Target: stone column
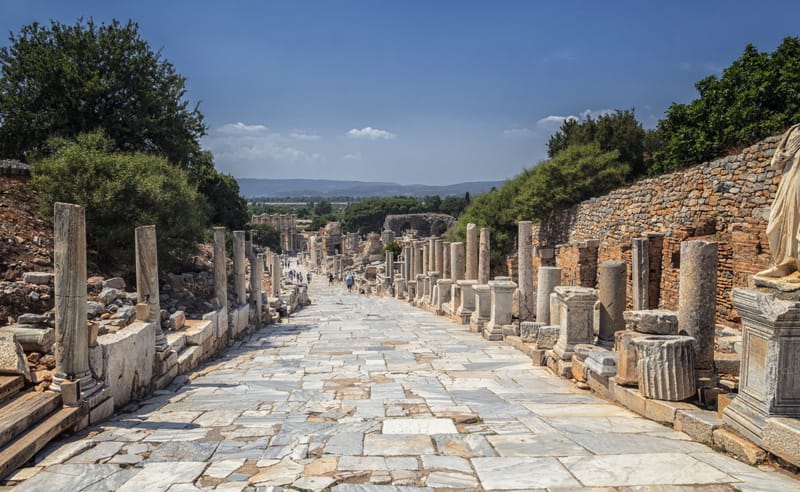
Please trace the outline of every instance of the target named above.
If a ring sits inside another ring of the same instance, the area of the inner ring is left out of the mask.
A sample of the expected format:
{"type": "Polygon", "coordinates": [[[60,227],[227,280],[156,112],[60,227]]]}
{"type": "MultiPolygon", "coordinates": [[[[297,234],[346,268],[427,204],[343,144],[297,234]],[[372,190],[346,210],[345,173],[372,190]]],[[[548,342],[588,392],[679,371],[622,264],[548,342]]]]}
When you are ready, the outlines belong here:
{"type": "Polygon", "coordinates": [[[427,276],[419,273],[416,277],[416,301],[421,302],[425,294],[426,280],[427,276]]]}
{"type": "Polygon", "coordinates": [[[470,280],[478,280],[478,242],[477,229],[475,224],[469,223],[466,227],[466,272],[465,279],[470,280]]]}
{"type": "Polygon", "coordinates": [[[274,253],[272,257],[271,278],[271,296],[275,298],[279,297],[280,293],[281,275],[281,263],[280,256],[274,253]]]}
{"type": "Polygon", "coordinates": [[[632,243],[632,310],[645,310],[649,309],[649,242],[647,238],[633,238],[632,243]]]}
{"type": "Polygon", "coordinates": [[[416,279],[416,276],[425,273],[423,252],[424,253],[423,245],[421,241],[418,241],[415,253],[416,253],[415,264],[415,271],[414,276],[416,279]]]}
{"type": "Polygon", "coordinates": [[[214,235],[214,294],[217,308],[227,308],[227,277],[226,258],[225,235],[225,227],[213,227],[214,235]]]}
{"type": "Polygon", "coordinates": [[[478,272],[478,280],[480,284],[488,284],[490,277],[490,228],[481,228],[480,233],[479,265],[478,272]]]}
{"type": "Polygon", "coordinates": [[[626,305],[627,271],[627,264],[623,261],[606,261],[600,265],[598,288],[600,304],[599,331],[599,342],[609,347],[614,344],[614,332],[625,329],[626,324],[623,315],[626,305]]]}
{"type": "Polygon", "coordinates": [[[443,279],[451,279],[451,274],[450,251],[450,242],[443,241],[442,246],[442,275],[443,279]]]}
{"type": "Polygon", "coordinates": [[[490,318],[483,331],[483,336],[490,340],[503,340],[503,326],[511,323],[512,317],[512,310],[513,294],[517,287],[517,284],[511,281],[510,277],[499,277],[489,283],[491,290],[491,303],[490,318]]]}
{"type": "Polygon", "coordinates": [[[440,239],[436,239],[434,242],[434,252],[433,256],[434,260],[434,266],[433,270],[438,272],[441,274],[443,271],[443,241],[440,239]]]}
{"type": "Polygon", "coordinates": [[[538,285],[536,295],[536,320],[546,325],[558,323],[551,319],[550,301],[550,297],[556,286],[560,285],[561,281],[561,268],[553,267],[541,266],[538,271],[538,285]]]}
{"type": "Polygon", "coordinates": [[[718,259],[716,242],[694,241],[686,241],[681,244],[678,322],[680,333],[695,338],[695,366],[697,378],[708,378],[714,376],[714,343],[716,304],[716,288],[718,259]]]}
{"type": "Polygon", "coordinates": [[[60,384],[65,381],[79,381],[82,396],[87,397],[99,390],[101,386],[92,376],[89,364],[87,317],[87,285],[85,212],[83,208],[77,205],[64,203],[54,203],[54,214],[55,324],[55,370],[50,388],[55,391],[60,391],[60,384]]]}
{"type": "Polygon", "coordinates": [[[246,274],[245,251],[245,231],[233,231],[233,248],[234,286],[236,295],[237,305],[242,305],[247,304],[246,287],[246,274]]]}
{"type": "Polygon", "coordinates": [[[693,358],[694,354],[692,338],[685,336],[653,335],[634,339],[633,344],[636,350],[637,358],[638,384],[640,392],[645,398],[669,401],[680,401],[694,396],[696,390],[693,358]]]}
{"type": "Polygon", "coordinates": [[[396,299],[404,299],[404,286],[405,282],[402,274],[395,274],[393,279],[394,281],[394,294],[396,299]]]}
{"type": "Polygon", "coordinates": [[[256,315],[256,320],[259,327],[262,321],[262,281],[264,273],[264,254],[258,254],[252,263],[251,272],[251,304],[255,311],[256,315]]]}
{"type": "Polygon", "coordinates": [[[437,287],[437,283],[440,278],[440,273],[437,271],[431,271],[428,277],[428,282],[427,293],[428,301],[430,306],[436,306],[438,301],[437,297],[438,293],[437,287]]]}
{"type": "Polygon", "coordinates": [[[139,226],[135,230],[135,252],[137,303],[149,303],[150,311],[148,321],[156,326],[156,350],[162,352],[169,348],[165,335],[161,327],[157,251],[156,229],[155,225],[139,226]]]}
{"type": "Polygon", "coordinates": [[[549,297],[549,323],[551,324],[545,326],[560,326],[560,321],[561,317],[560,312],[560,304],[559,297],[554,290],[549,297]]]}
{"type": "Polygon", "coordinates": [[[416,282],[415,280],[411,280],[407,282],[406,281],[407,295],[407,299],[409,303],[413,303],[416,298],[416,282]]]}
{"type": "Polygon", "coordinates": [[[252,262],[254,249],[253,248],[253,243],[256,231],[251,229],[248,234],[247,238],[245,242],[245,254],[248,260],[252,262]]]}
{"type": "Polygon", "coordinates": [[[554,354],[559,358],[568,361],[572,359],[575,344],[592,344],[594,336],[593,330],[594,320],[594,306],[597,301],[596,290],[591,288],[570,286],[559,286],[554,289],[559,302],[560,318],[560,331],[558,340],[553,350],[554,354]]]}
{"type": "Polygon", "coordinates": [[[531,238],[532,232],[532,222],[528,221],[522,221],[518,223],[518,237],[519,303],[519,316],[520,322],[527,321],[533,321],[535,315],[536,301],[534,298],[532,264],[532,250],[531,238]]]}
{"type": "Polygon", "coordinates": [[[424,242],[422,246],[422,273],[426,274],[430,271],[434,271],[431,267],[431,258],[432,248],[430,243],[433,241],[432,240],[424,242]]]}
{"type": "Polygon", "coordinates": [[[392,279],[394,275],[394,253],[391,251],[386,251],[386,274],[387,278],[392,279]]]}
{"type": "Polygon", "coordinates": [[[464,279],[465,271],[465,252],[464,243],[460,242],[450,243],[450,266],[451,278],[454,283],[464,279]]]}

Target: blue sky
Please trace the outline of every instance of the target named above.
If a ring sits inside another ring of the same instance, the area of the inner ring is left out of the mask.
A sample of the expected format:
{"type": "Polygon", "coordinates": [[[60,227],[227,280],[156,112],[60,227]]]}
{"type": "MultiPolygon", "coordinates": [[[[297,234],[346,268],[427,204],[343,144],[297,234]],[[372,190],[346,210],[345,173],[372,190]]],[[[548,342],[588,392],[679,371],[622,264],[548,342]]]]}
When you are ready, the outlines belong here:
{"type": "Polygon", "coordinates": [[[199,103],[210,129],[202,144],[216,155],[217,167],[238,177],[355,179],[434,184],[509,178],[546,157],[546,141],[566,117],[632,107],[645,126],[652,128],[672,102],[687,102],[695,98],[694,82],[729,65],[750,42],[763,51],[773,51],[785,36],[800,36],[800,1],[682,1],[657,2],[527,1],[229,1],[74,1],[0,0],[0,30],[5,34],[31,22],[53,19],[69,23],[82,16],[101,22],[114,18],[138,21],[144,38],[188,78],[188,100],[199,103]]]}

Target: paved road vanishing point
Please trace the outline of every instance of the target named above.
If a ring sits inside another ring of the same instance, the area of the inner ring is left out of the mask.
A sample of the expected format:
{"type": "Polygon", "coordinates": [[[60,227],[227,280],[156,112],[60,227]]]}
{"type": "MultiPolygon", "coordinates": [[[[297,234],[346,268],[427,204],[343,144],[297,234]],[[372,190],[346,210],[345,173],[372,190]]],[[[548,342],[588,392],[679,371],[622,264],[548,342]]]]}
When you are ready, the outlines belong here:
{"type": "Polygon", "coordinates": [[[351,294],[320,279],[311,283],[312,305],[291,317],[288,324],[268,326],[228,350],[224,356],[190,375],[190,380],[141,403],[136,411],[120,414],[77,435],[53,443],[41,453],[38,465],[17,471],[18,491],[151,491],[329,489],[335,492],[465,489],[700,491],[800,491],[800,483],[778,472],[748,466],[693,441],[684,434],[642,418],[552,375],[506,343],[488,341],[448,320],[411,307],[401,301],[351,294]]]}

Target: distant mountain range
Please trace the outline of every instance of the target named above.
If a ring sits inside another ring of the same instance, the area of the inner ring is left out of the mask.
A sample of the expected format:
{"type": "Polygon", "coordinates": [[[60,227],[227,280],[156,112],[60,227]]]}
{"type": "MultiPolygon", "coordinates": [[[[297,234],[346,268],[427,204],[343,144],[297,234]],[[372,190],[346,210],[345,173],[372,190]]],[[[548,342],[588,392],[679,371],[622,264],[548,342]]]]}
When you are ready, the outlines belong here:
{"type": "Polygon", "coordinates": [[[439,186],[414,184],[408,185],[386,182],[375,182],[311,179],[262,179],[242,178],[237,179],[242,195],[247,198],[331,197],[374,197],[439,195],[443,197],[453,195],[463,195],[467,192],[474,195],[490,191],[492,187],[500,187],[504,181],[466,182],[439,186]]]}

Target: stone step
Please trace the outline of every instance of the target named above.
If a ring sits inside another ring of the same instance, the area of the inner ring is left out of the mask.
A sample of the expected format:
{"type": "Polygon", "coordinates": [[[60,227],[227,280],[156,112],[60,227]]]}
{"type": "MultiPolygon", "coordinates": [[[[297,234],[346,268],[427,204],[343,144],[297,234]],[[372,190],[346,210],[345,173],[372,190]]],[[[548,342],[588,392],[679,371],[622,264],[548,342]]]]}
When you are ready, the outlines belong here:
{"type": "Polygon", "coordinates": [[[186,344],[192,346],[202,346],[213,334],[213,325],[211,320],[186,320],[184,329],[183,331],[186,337],[186,344]]]}
{"type": "Polygon", "coordinates": [[[4,445],[21,434],[61,406],[62,402],[61,394],[50,390],[42,392],[30,391],[22,394],[4,404],[0,409],[0,446],[4,445]]]}
{"type": "MultiPolygon", "coordinates": [[[[87,412],[86,405],[77,407],[63,407],[52,412],[37,424],[0,451],[0,481],[27,462],[39,451],[43,448],[52,440],[66,430],[72,428],[87,412]]],[[[60,394],[57,400],[60,404],[60,394]]]]}
{"type": "Polygon", "coordinates": [[[20,375],[0,375],[0,403],[1,403],[17,394],[24,386],[24,377],[20,375]]]}

